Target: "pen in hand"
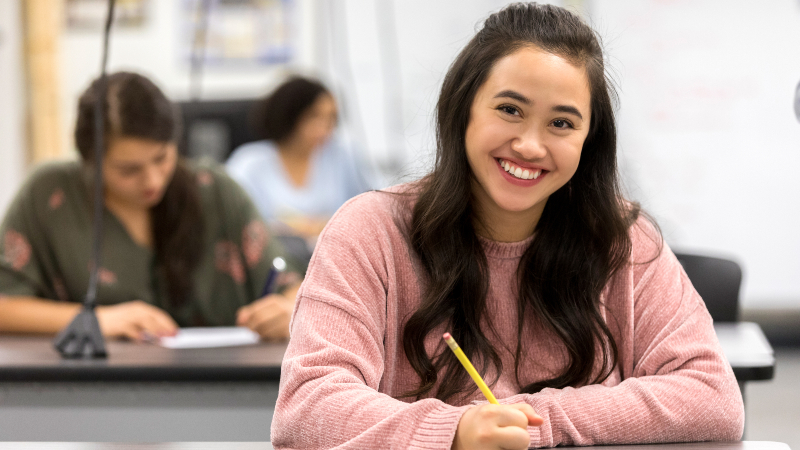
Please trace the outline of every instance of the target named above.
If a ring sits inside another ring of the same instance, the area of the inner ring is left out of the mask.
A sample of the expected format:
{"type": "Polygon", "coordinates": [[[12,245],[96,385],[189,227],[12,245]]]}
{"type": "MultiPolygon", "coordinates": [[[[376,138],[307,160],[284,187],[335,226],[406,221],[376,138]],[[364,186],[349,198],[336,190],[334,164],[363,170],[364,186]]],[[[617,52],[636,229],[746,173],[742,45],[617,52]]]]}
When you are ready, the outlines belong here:
{"type": "Polygon", "coordinates": [[[276,281],[279,274],[285,271],[286,267],[286,261],[281,257],[277,257],[273,259],[273,260],[265,283],[259,298],[263,298],[273,292],[274,286],[276,281]]]}
{"type": "Polygon", "coordinates": [[[287,265],[284,259],[277,256],[273,261],[259,297],[251,303],[240,308],[236,314],[236,325],[246,327],[258,333],[262,339],[273,340],[284,340],[288,338],[289,321],[294,303],[282,295],[271,296],[278,282],[278,275],[287,269],[287,265]]]}

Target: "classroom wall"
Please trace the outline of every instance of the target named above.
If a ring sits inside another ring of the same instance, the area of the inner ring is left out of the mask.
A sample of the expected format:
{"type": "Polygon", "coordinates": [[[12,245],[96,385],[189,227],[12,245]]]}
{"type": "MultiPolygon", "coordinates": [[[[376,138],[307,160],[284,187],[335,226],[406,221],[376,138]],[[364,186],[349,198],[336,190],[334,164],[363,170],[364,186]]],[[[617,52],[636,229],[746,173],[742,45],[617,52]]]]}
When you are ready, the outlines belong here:
{"type": "MultiPolygon", "coordinates": [[[[146,75],[151,78],[174,100],[190,99],[191,91],[190,64],[188,59],[182,55],[179,42],[184,31],[184,5],[195,3],[181,0],[152,0],[147,3],[148,9],[146,21],[142,27],[114,28],[110,39],[108,71],[132,70],[146,75]]],[[[232,98],[252,98],[265,94],[289,70],[313,71],[314,47],[312,27],[306,25],[314,22],[314,8],[310,7],[312,0],[295,0],[298,19],[298,57],[291,67],[275,66],[216,67],[212,66],[203,68],[201,99],[232,98]]],[[[63,33],[62,62],[63,71],[62,86],[65,97],[63,112],[66,123],[64,140],[72,147],[71,130],[74,123],[78,96],[99,73],[102,44],[99,29],[76,30],[65,29],[63,33]]]]}
{"type": "Polygon", "coordinates": [[[23,75],[22,42],[20,0],[0,0],[0,213],[5,211],[24,175],[25,144],[24,133],[24,116],[25,108],[23,75]]]}

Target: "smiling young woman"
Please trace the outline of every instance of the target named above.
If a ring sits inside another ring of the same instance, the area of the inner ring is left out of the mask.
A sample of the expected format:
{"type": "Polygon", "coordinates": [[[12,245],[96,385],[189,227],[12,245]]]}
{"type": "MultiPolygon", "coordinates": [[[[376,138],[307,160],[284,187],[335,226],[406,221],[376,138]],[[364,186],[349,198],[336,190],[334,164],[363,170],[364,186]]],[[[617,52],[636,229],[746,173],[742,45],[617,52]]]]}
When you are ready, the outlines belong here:
{"type": "Polygon", "coordinates": [[[620,191],[616,165],[616,134],[611,87],[606,79],[602,51],[594,32],[572,13],[554,6],[516,3],[492,15],[454,61],[444,79],[437,107],[437,150],[434,170],[422,180],[354,198],[339,210],[322,234],[297,301],[271,433],[275,448],[351,448],[524,449],[534,447],[740,439],[743,425],[743,407],[738,385],[718,343],[708,311],[655,226],[641,216],[637,205],[625,200],[620,191]],[[489,405],[440,336],[449,331],[501,402],[489,405]]]}

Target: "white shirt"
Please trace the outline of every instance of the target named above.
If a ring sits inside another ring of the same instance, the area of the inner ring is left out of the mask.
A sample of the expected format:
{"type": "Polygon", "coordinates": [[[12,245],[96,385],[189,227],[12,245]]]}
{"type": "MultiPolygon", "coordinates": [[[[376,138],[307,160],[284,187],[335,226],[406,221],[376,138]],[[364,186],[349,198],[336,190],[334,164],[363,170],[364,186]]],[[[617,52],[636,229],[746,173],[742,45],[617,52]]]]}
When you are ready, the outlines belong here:
{"type": "Polygon", "coordinates": [[[294,186],[284,169],[278,153],[278,149],[273,141],[263,140],[245,144],[234,150],[226,163],[227,171],[248,193],[264,218],[269,221],[279,220],[299,216],[325,218],[329,217],[346,201],[352,197],[375,187],[371,178],[366,176],[365,172],[352,153],[348,151],[334,138],[313,154],[306,183],[303,187],[294,186]]]}

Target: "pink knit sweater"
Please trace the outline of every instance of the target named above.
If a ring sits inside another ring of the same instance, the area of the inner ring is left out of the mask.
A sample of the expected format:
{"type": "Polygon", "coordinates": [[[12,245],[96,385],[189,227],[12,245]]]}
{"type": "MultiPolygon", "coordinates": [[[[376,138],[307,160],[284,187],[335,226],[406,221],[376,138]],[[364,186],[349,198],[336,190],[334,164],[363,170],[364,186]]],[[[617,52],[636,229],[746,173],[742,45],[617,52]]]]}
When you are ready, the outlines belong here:
{"type": "MultiPolygon", "coordinates": [[[[270,432],[275,449],[378,449],[450,449],[460,417],[468,407],[486,401],[478,390],[467,403],[453,405],[431,398],[410,402],[392,398],[417,387],[419,379],[404,355],[401,338],[404,321],[421,303],[421,269],[401,230],[411,212],[395,195],[373,191],[352,199],[337,212],[321,235],[296,304],[291,327],[291,339],[283,362],[280,391],[270,432]]],[[[604,383],[576,388],[547,389],[535,394],[522,394],[513,372],[513,354],[506,349],[515,347],[517,322],[515,270],[530,240],[514,243],[482,241],[490,269],[490,284],[487,301],[497,334],[495,347],[502,359],[504,370],[492,390],[501,403],[527,402],[545,419],[541,427],[529,427],[531,447],[741,439],[744,419],[743,403],[734,375],[723,355],[713,329],[711,317],[675,257],[650,224],[641,220],[630,229],[633,243],[632,262],[611,279],[603,293],[604,315],[619,348],[619,365],[604,383]]],[[[523,335],[524,355],[520,372],[523,385],[550,377],[564,365],[564,353],[556,339],[529,317],[523,335]]],[[[441,330],[431,333],[425,343],[430,355],[442,349],[441,330]]],[[[489,373],[485,378],[492,381],[497,374],[489,373]]]]}

